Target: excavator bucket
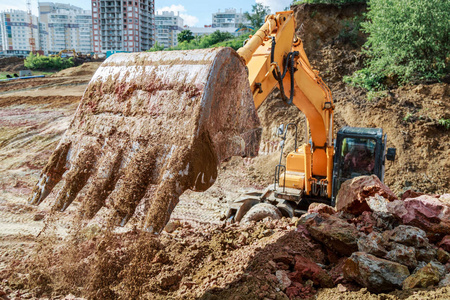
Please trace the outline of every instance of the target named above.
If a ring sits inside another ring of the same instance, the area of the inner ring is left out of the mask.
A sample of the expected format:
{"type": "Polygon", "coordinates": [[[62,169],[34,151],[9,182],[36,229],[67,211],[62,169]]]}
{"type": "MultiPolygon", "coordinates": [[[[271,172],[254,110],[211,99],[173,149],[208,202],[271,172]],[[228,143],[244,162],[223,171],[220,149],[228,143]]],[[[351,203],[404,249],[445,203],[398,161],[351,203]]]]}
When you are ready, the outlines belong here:
{"type": "Polygon", "coordinates": [[[218,163],[232,156],[256,156],[260,140],[261,129],[250,89],[245,64],[231,47],[202,50],[122,54],[114,54],[102,64],[92,78],[70,125],[42,172],[29,200],[31,204],[38,205],[47,197],[58,182],[64,180],[53,206],[54,210],[63,211],[77,198],[81,203],[81,214],[86,218],[93,218],[101,208],[106,207],[107,218],[116,224],[124,226],[134,215],[146,216],[138,220],[146,230],[157,233],[163,229],[178,201],[179,196],[186,190],[204,191],[213,184],[217,176],[218,163]]]}

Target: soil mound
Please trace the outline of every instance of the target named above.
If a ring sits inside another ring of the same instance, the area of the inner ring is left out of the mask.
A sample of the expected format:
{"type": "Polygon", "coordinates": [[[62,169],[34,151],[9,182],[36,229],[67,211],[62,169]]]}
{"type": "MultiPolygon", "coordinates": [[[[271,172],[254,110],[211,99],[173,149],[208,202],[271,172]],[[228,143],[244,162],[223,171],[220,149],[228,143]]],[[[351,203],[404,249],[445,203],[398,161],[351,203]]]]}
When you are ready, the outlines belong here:
{"type": "Polygon", "coordinates": [[[70,68],[65,69],[56,73],[51,76],[53,77],[62,77],[79,76],[83,76],[88,75],[92,76],[101,64],[101,62],[89,62],[87,63],[83,63],[82,65],[70,68]]]}
{"type": "Polygon", "coordinates": [[[0,58],[0,71],[5,72],[14,72],[26,69],[24,66],[24,60],[23,58],[15,57],[9,57],[5,58],[0,58]]]}

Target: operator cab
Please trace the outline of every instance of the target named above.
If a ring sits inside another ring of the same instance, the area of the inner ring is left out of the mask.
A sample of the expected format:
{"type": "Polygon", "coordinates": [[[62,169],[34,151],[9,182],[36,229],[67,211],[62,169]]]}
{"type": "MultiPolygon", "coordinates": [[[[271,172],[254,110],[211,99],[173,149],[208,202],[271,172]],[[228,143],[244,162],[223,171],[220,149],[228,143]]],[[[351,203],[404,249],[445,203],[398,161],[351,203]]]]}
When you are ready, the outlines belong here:
{"type": "Polygon", "coordinates": [[[383,135],[382,128],[366,128],[344,127],[337,133],[337,137],[335,143],[335,148],[333,174],[332,205],[335,206],[335,199],[342,183],[349,179],[359,176],[375,174],[382,182],[384,179],[385,160],[394,160],[396,148],[389,148],[386,154],[386,134],[383,135]]]}

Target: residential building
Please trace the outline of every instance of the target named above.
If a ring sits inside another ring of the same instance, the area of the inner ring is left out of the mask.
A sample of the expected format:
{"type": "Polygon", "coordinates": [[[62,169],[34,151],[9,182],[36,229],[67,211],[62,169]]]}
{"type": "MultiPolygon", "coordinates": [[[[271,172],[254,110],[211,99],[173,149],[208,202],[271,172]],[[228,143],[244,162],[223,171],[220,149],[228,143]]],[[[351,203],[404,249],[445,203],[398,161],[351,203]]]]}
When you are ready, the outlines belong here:
{"type": "Polygon", "coordinates": [[[246,25],[250,25],[250,23],[247,19],[242,12],[242,8],[238,14],[236,11],[237,10],[233,8],[229,8],[222,12],[220,10],[216,13],[212,13],[212,26],[213,28],[217,27],[224,28],[235,28],[235,29],[239,28],[241,24],[246,25]]]}
{"type": "Polygon", "coordinates": [[[161,14],[155,14],[156,34],[156,41],[165,48],[172,47],[178,45],[177,35],[183,30],[183,26],[184,20],[179,16],[179,12],[176,16],[174,12],[163,11],[161,14]]]}
{"type": "Polygon", "coordinates": [[[68,4],[48,2],[40,2],[38,5],[39,12],[41,49],[47,54],[56,53],[65,49],[77,51],[75,52],[89,53],[93,51],[92,34],[92,14],[90,10],[85,10],[81,8],[68,4]]]}
{"type": "Polygon", "coordinates": [[[32,20],[31,27],[29,17],[26,11],[16,10],[8,10],[0,13],[0,27],[2,42],[1,41],[2,49],[4,54],[23,55],[28,55],[32,49],[30,43],[30,38],[34,38],[35,42],[35,48],[36,50],[40,49],[38,19],[36,16],[32,16],[32,20]]]}
{"type": "Polygon", "coordinates": [[[105,53],[108,51],[128,51],[133,52],[149,50],[153,46],[155,38],[154,0],[92,0],[93,39],[93,48],[95,53],[105,53]]]}

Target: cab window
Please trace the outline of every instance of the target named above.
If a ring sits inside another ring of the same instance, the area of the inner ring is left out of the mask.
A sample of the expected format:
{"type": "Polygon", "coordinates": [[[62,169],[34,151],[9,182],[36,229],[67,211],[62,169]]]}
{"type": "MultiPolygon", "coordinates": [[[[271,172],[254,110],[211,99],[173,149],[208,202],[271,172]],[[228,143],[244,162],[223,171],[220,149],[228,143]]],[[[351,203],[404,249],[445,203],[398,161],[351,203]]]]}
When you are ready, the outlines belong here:
{"type": "Polygon", "coordinates": [[[344,138],[342,146],[341,157],[341,161],[343,164],[342,172],[342,176],[352,178],[356,176],[373,174],[374,170],[375,162],[375,155],[376,141],[372,139],[354,138],[344,138]]]}

